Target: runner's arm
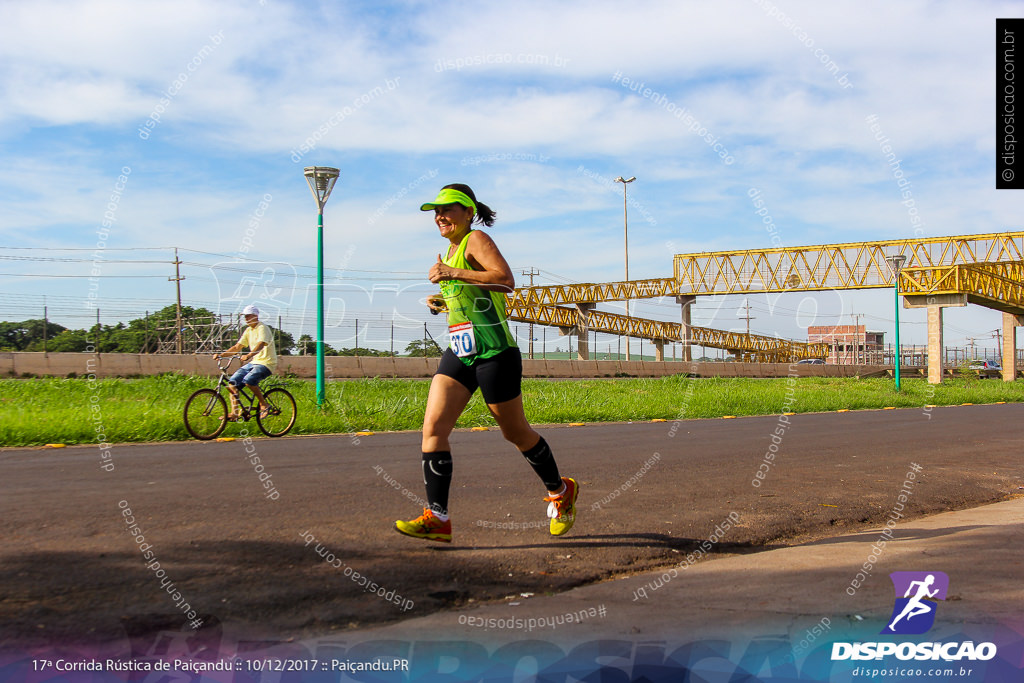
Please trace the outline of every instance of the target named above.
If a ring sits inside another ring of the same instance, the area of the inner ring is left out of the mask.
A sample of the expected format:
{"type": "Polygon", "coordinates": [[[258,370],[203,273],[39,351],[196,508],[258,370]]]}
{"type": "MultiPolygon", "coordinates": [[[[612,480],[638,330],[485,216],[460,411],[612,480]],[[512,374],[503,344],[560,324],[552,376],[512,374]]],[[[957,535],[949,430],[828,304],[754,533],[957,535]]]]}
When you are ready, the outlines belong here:
{"type": "Polygon", "coordinates": [[[509,293],[515,288],[514,276],[507,262],[492,239],[484,232],[477,230],[470,235],[465,256],[472,266],[473,270],[455,268],[445,265],[438,254],[438,261],[432,267],[428,276],[431,282],[436,283],[442,280],[457,280],[480,287],[481,289],[509,293]]]}

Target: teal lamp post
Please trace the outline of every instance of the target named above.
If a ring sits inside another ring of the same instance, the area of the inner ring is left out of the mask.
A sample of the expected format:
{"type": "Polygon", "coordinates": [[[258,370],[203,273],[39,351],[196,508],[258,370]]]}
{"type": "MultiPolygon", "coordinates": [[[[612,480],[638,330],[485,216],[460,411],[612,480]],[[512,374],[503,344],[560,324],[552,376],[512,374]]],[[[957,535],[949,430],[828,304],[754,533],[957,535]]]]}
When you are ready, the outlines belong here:
{"type": "Polygon", "coordinates": [[[340,174],[338,168],[313,166],[304,168],[304,173],[318,206],[318,249],[317,272],[317,366],[316,385],[317,407],[321,408],[325,400],[324,320],[323,245],[323,209],[340,174]]]}
{"type": "Polygon", "coordinates": [[[895,344],[894,365],[895,389],[900,392],[900,335],[899,312],[900,308],[899,285],[899,273],[906,261],[906,256],[899,254],[885,258],[893,272],[893,277],[895,297],[895,344]]]}

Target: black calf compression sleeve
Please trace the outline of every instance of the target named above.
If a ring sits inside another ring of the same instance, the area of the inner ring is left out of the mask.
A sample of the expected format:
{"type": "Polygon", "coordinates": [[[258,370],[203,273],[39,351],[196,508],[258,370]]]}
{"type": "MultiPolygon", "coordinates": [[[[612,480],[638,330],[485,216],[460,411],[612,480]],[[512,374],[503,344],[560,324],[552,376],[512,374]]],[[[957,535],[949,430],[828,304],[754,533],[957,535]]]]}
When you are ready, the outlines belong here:
{"type": "Polygon", "coordinates": [[[558,468],[547,442],[541,437],[540,441],[532,448],[522,452],[527,461],[542,480],[548,491],[559,491],[562,487],[562,481],[560,477],[558,468]]]}
{"type": "Polygon", "coordinates": [[[423,452],[423,465],[424,483],[426,487],[426,495],[430,508],[435,512],[441,514],[447,514],[449,491],[452,475],[452,460],[450,451],[439,451],[435,452],[423,452]]]}

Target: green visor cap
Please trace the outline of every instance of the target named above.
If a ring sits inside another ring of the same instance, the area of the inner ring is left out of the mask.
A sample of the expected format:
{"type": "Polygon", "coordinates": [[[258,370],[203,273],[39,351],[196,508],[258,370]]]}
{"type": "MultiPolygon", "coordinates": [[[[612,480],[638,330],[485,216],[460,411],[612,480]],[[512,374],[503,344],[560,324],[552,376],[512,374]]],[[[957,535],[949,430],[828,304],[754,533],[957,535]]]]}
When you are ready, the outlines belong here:
{"type": "Polygon", "coordinates": [[[469,196],[462,192],[454,189],[449,188],[441,190],[433,202],[427,203],[421,205],[421,211],[430,211],[439,206],[453,204],[457,203],[470,208],[477,214],[477,208],[475,203],[469,196]]]}

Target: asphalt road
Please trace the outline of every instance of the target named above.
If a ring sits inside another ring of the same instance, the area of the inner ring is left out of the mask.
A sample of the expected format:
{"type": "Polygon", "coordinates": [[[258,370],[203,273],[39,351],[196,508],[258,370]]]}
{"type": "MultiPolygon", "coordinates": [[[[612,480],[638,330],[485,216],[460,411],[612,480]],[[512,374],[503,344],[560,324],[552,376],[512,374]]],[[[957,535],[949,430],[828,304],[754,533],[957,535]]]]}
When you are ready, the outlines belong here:
{"type": "Polygon", "coordinates": [[[278,638],[318,635],[401,620],[476,601],[500,600],[525,592],[541,595],[676,563],[730,517],[737,521],[722,537],[711,556],[752,552],[878,525],[888,518],[904,491],[906,519],[1005,499],[1020,486],[1020,444],[1024,435],[1022,404],[725,419],[542,428],[563,471],[582,484],[577,525],[566,537],[548,535],[543,488],[521,456],[495,430],[454,434],[453,544],[432,544],[396,534],[393,521],[417,517],[423,504],[418,433],[271,439],[115,446],[106,471],[98,447],[2,450],[0,578],[0,644],[20,649],[59,643],[103,643],[186,624],[189,608],[207,629],[223,624],[278,638]],[[908,496],[904,483],[913,466],[918,468],[908,496]]]}

